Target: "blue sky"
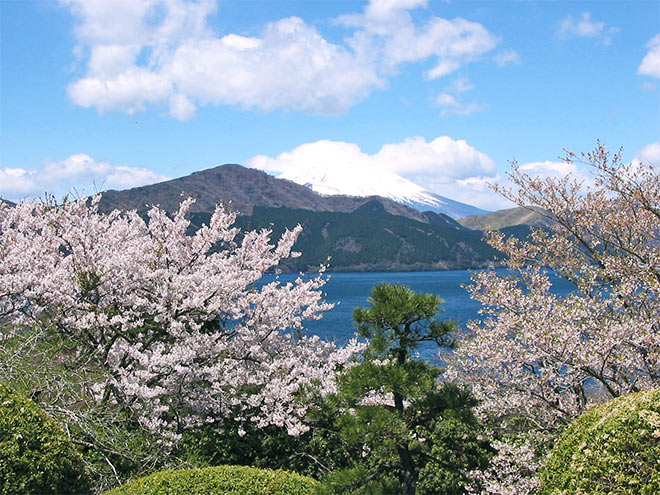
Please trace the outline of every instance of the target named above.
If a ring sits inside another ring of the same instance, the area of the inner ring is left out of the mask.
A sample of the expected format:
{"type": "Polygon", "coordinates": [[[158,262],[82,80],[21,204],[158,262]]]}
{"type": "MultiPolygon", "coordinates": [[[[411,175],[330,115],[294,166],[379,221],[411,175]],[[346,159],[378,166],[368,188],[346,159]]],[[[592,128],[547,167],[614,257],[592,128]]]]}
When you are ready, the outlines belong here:
{"type": "Polygon", "coordinates": [[[599,139],[613,149],[624,148],[624,157],[660,163],[660,4],[657,0],[609,1],[469,1],[379,0],[367,1],[167,0],[0,0],[0,196],[12,200],[43,195],[45,190],[59,195],[74,187],[88,194],[104,188],[124,188],[176,177],[232,161],[278,173],[304,160],[345,161],[396,172],[440,194],[491,210],[507,205],[488,190],[487,183],[502,182],[513,158],[537,174],[557,174],[568,170],[557,161],[563,150],[590,151],[599,139]]]}

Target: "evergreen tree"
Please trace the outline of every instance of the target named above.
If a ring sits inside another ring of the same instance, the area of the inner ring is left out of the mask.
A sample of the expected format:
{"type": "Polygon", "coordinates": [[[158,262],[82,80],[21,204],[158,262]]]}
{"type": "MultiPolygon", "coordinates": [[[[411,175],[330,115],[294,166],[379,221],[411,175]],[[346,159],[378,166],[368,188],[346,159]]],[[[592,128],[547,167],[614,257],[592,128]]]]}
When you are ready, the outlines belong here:
{"type": "Polygon", "coordinates": [[[448,383],[440,384],[441,368],[415,358],[416,351],[421,342],[432,341],[445,348],[452,345],[451,333],[456,328],[451,321],[440,322],[436,318],[441,301],[436,295],[416,293],[402,285],[380,284],[373,288],[370,299],[371,308],[355,310],[354,317],[360,336],[370,340],[360,362],[343,374],[337,396],[339,410],[338,425],[344,439],[356,450],[361,450],[361,462],[330,477],[325,487],[328,492],[342,493],[463,494],[463,472],[487,463],[488,445],[477,438],[479,427],[470,409],[476,404],[468,392],[448,383]]]}

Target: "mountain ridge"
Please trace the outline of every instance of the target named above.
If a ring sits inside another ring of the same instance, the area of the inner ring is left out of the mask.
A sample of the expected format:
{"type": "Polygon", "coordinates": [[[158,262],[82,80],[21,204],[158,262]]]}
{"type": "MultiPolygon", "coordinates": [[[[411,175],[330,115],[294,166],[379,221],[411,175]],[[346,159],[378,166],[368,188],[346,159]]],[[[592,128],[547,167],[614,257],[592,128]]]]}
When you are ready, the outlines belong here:
{"type": "Polygon", "coordinates": [[[264,172],[234,164],[226,164],[193,173],[187,176],[158,183],[120,191],[112,190],[103,192],[99,206],[100,210],[106,212],[115,209],[145,211],[152,205],[158,205],[170,212],[175,211],[182,200],[189,195],[197,200],[191,207],[191,212],[204,212],[213,211],[218,204],[230,205],[237,213],[250,215],[256,206],[297,208],[315,211],[325,211],[350,212],[371,200],[380,201],[387,212],[426,223],[428,219],[421,212],[386,198],[343,196],[323,196],[295,182],[280,180],[264,172]]]}
{"type": "Polygon", "coordinates": [[[242,231],[266,228],[272,230],[272,238],[276,239],[286,229],[301,223],[303,230],[294,249],[303,256],[283,262],[281,270],[300,271],[313,270],[331,258],[329,271],[411,271],[480,268],[498,265],[495,251],[484,242],[482,229],[493,226],[496,219],[505,232],[518,236],[526,236],[530,228],[519,224],[523,221],[530,221],[529,210],[521,208],[472,217],[458,221],[444,214],[427,211],[423,213],[389,199],[380,197],[322,196],[302,185],[273,177],[263,172],[233,164],[229,164],[197,172],[181,178],[122,191],[108,191],[101,193],[100,212],[135,209],[143,216],[152,205],[158,205],[170,213],[175,212],[184,198],[190,196],[196,199],[190,211],[191,232],[208,222],[217,204],[229,204],[237,214],[236,224],[242,231]]]}
{"type": "Polygon", "coordinates": [[[423,213],[389,199],[380,197],[323,196],[297,183],[279,179],[260,171],[233,164],[229,164],[193,173],[188,176],[152,185],[120,191],[105,191],[102,195],[99,207],[103,211],[135,209],[143,215],[151,205],[157,204],[170,213],[176,210],[181,200],[188,195],[197,199],[190,209],[191,231],[208,222],[217,203],[230,204],[237,213],[236,225],[243,231],[266,228],[272,230],[272,238],[276,239],[286,229],[301,223],[303,230],[294,248],[303,256],[285,261],[280,268],[287,271],[304,271],[316,269],[330,258],[329,271],[410,271],[476,268],[492,265],[495,253],[482,239],[482,233],[465,228],[449,216],[429,211],[423,213]]]}
{"type": "MultiPolygon", "coordinates": [[[[496,265],[496,251],[483,241],[481,232],[453,226],[445,223],[422,223],[405,217],[389,214],[372,201],[350,213],[342,212],[317,212],[306,210],[256,206],[251,215],[238,216],[236,223],[243,231],[270,228],[274,239],[279,237],[285,229],[300,224],[303,229],[293,249],[302,253],[300,257],[284,260],[280,265],[281,270],[296,272],[314,271],[329,260],[328,271],[419,271],[481,268],[496,265]]],[[[191,220],[198,226],[209,221],[211,213],[197,213],[191,220]]]]}
{"type": "Polygon", "coordinates": [[[458,223],[467,228],[484,231],[489,230],[499,230],[507,228],[522,226],[539,227],[550,227],[553,223],[544,210],[538,207],[528,206],[524,207],[518,207],[500,210],[486,214],[467,217],[458,220],[458,223]]]}

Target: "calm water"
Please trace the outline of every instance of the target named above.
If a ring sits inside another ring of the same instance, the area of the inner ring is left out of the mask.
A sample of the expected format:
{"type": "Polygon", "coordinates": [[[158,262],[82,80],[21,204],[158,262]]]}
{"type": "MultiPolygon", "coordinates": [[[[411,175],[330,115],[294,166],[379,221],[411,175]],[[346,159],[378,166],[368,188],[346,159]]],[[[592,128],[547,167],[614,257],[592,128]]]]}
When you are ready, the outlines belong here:
{"type": "MultiPolygon", "coordinates": [[[[319,334],[324,339],[335,341],[340,344],[347,342],[354,334],[356,330],[352,320],[353,310],[358,307],[369,307],[368,299],[372,286],[384,282],[406,285],[416,292],[430,293],[438,295],[444,301],[439,319],[453,319],[460,328],[465,328],[466,321],[478,318],[479,303],[470,298],[464,286],[470,283],[470,272],[466,270],[451,271],[417,272],[333,273],[329,275],[329,279],[323,289],[326,294],[326,301],[337,304],[333,309],[325,313],[321,320],[306,323],[307,334],[319,334]]],[[[428,342],[420,351],[421,358],[435,360],[437,353],[437,345],[428,342]]],[[[559,293],[566,293],[571,289],[568,283],[561,279],[555,279],[556,288],[559,293]]],[[[278,277],[284,282],[295,280],[296,274],[283,274],[278,277]]]]}

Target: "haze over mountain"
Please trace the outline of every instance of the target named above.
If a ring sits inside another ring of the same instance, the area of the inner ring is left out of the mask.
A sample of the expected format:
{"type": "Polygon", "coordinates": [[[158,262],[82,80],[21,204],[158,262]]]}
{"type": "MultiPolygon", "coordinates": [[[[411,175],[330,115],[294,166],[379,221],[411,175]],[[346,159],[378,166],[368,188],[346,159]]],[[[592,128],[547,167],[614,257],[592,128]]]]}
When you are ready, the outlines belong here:
{"type": "Polygon", "coordinates": [[[345,195],[365,197],[372,196],[380,196],[414,208],[420,211],[431,211],[444,214],[456,219],[488,213],[488,211],[435,194],[405,178],[386,170],[377,170],[370,168],[338,166],[334,167],[310,164],[303,167],[298,167],[280,174],[277,178],[288,180],[303,185],[324,196],[339,195],[345,195]]]}

